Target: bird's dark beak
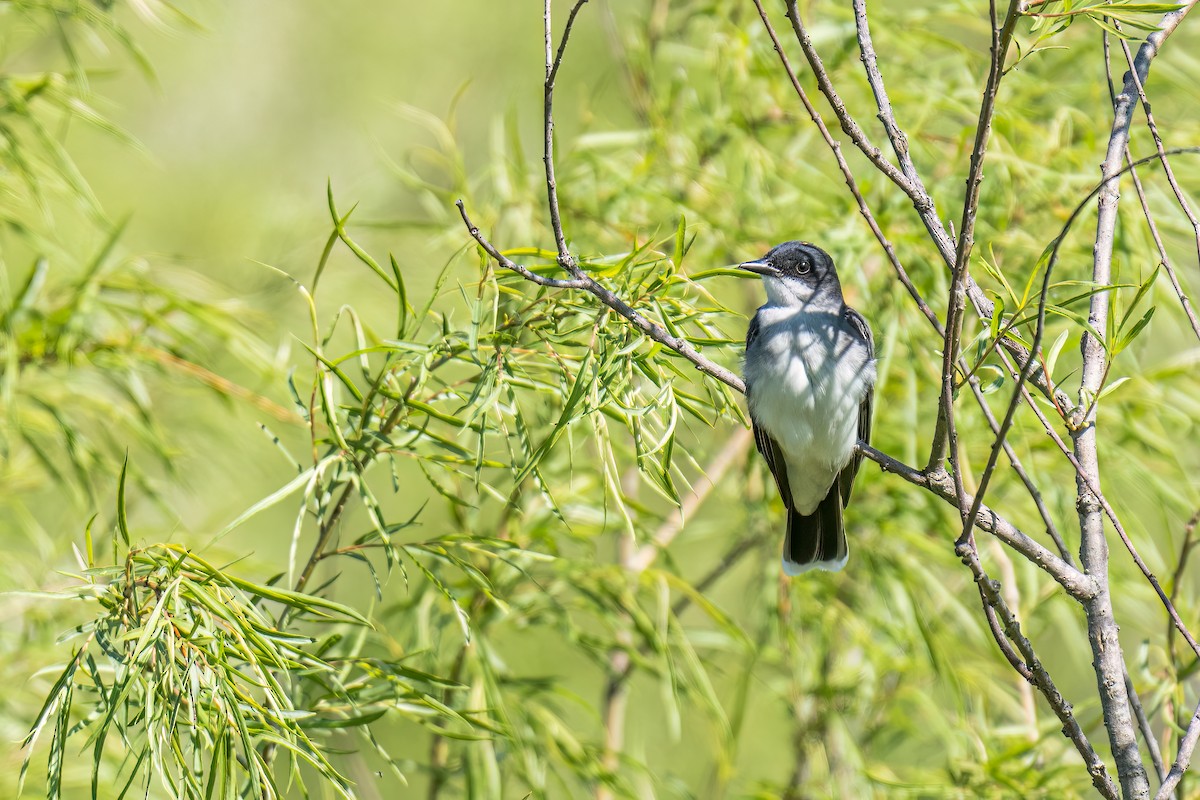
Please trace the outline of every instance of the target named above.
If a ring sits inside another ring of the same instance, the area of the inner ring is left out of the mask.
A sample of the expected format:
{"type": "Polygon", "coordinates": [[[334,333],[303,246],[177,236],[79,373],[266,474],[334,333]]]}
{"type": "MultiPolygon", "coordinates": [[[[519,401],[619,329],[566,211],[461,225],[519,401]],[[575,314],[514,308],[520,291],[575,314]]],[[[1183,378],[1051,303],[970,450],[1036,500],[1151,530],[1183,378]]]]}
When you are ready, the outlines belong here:
{"type": "Polygon", "coordinates": [[[750,261],[744,262],[738,265],[740,269],[746,270],[764,276],[778,277],[779,271],[768,263],[763,261],[750,261]]]}

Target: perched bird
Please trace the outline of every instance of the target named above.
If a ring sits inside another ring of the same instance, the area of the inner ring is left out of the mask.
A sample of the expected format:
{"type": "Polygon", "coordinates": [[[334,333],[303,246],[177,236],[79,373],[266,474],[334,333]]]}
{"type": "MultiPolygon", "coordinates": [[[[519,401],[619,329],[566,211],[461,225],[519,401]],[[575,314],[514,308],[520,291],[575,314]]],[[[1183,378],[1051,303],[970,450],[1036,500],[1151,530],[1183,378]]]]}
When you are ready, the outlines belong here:
{"type": "Polygon", "coordinates": [[[747,331],[744,369],[749,409],[757,448],[768,463],[788,513],[783,551],[783,572],[793,576],[813,569],[836,571],[846,566],[848,551],[842,515],[863,456],[854,453],[857,440],[869,441],[876,369],[872,333],[863,316],[845,304],[834,263],[826,252],[808,242],[790,241],[777,246],[761,258],[739,266],[762,277],[768,301],[758,309],[747,331]]]}

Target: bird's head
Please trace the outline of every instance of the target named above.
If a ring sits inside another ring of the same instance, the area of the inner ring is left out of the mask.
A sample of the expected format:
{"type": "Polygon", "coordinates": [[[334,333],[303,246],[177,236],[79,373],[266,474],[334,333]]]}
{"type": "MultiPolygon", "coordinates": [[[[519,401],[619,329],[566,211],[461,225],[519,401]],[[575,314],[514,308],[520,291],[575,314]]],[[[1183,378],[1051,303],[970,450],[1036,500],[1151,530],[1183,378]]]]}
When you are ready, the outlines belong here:
{"type": "Polygon", "coordinates": [[[841,288],[832,258],[822,249],[811,243],[798,241],[790,241],[779,245],[757,260],[741,263],[739,267],[762,276],[769,300],[776,305],[806,305],[815,300],[831,299],[841,303],[841,288]]]}

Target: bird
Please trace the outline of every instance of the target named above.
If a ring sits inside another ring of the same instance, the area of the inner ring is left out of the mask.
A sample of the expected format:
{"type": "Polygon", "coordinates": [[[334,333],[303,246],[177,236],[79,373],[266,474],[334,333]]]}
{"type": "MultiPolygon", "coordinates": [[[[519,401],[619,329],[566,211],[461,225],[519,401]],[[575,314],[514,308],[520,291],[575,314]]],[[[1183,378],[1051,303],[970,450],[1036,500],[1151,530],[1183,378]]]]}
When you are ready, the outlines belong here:
{"type": "Polygon", "coordinates": [[[775,247],[757,260],[740,263],[740,268],[760,275],[768,298],[750,321],[746,339],[744,376],[755,443],[772,474],[788,514],[781,569],[790,577],[814,570],[841,571],[849,557],[842,515],[863,456],[855,450],[857,441],[870,442],[876,369],[873,335],[866,318],[845,303],[833,258],[818,246],[805,241],[789,241],[775,247]]]}

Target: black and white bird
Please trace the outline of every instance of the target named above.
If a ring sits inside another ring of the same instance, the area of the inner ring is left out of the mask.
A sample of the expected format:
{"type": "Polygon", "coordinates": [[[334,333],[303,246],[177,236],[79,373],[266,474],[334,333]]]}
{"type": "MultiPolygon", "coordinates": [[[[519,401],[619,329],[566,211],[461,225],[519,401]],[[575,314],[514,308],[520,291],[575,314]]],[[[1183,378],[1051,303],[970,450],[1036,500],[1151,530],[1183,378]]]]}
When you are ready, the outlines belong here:
{"type": "Polygon", "coordinates": [[[847,564],[848,552],[842,515],[863,456],[855,453],[856,441],[869,441],[876,369],[872,333],[864,317],[845,303],[834,263],[828,254],[812,243],[792,241],[781,244],[759,259],[739,266],[762,276],[768,300],[756,312],[747,332],[744,369],[749,409],[757,447],[772,472],[787,511],[786,537],[783,549],[783,572],[794,576],[813,569],[837,571],[847,564]]]}

